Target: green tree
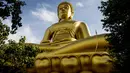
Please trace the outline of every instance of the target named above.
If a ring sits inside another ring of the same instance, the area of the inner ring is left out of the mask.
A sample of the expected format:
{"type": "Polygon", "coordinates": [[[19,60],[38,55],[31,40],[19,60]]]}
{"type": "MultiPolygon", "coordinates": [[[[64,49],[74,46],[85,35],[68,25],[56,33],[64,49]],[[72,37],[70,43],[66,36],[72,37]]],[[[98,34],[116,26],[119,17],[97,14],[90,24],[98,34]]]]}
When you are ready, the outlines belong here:
{"type": "Polygon", "coordinates": [[[21,19],[22,19],[20,15],[22,13],[21,8],[24,4],[25,6],[25,2],[18,0],[0,0],[0,73],[26,73],[26,69],[32,67],[34,63],[34,59],[35,55],[39,52],[38,47],[31,45],[25,43],[25,37],[21,37],[21,38],[17,44],[14,40],[9,40],[8,39],[8,34],[9,36],[10,32],[12,33],[16,33],[17,28],[22,26],[21,19]],[[2,20],[6,20],[7,19],[11,19],[12,22],[11,31],[10,28],[8,25],[2,23],[2,20]],[[6,41],[8,40],[8,44],[5,44],[5,40],[6,41]]]}
{"type": "Polygon", "coordinates": [[[14,42],[16,41],[11,40],[10,39],[8,44],[3,44],[5,45],[0,46],[0,73],[26,73],[26,69],[34,66],[34,60],[37,53],[39,52],[38,47],[28,44],[25,43],[25,37],[22,37],[19,41],[19,43],[14,42]]]}
{"type": "Polygon", "coordinates": [[[25,5],[25,2],[18,0],[0,0],[0,18],[3,19],[3,20],[8,18],[9,16],[11,18],[12,24],[12,31],[10,32],[15,33],[16,33],[17,28],[22,26],[21,19],[22,19],[20,15],[22,13],[21,8],[21,7],[25,5]]]}
{"type": "Polygon", "coordinates": [[[110,33],[107,38],[107,41],[109,41],[109,44],[113,46],[110,47],[110,53],[113,57],[114,59],[115,57],[115,61],[114,66],[115,70],[113,70],[113,72],[118,73],[130,73],[129,67],[130,63],[129,60],[130,62],[130,45],[129,47],[130,43],[130,31],[129,33],[130,27],[130,0],[108,0],[106,1],[101,1],[101,6],[99,8],[102,13],[103,13],[104,19],[100,20],[103,22],[103,28],[107,31],[111,32],[110,33]]]}
{"type": "Polygon", "coordinates": [[[2,24],[1,19],[0,21],[0,46],[4,44],[5,44],[5,39],[6,41],[9,34],[10,29],[6,24],[2,24]]]}

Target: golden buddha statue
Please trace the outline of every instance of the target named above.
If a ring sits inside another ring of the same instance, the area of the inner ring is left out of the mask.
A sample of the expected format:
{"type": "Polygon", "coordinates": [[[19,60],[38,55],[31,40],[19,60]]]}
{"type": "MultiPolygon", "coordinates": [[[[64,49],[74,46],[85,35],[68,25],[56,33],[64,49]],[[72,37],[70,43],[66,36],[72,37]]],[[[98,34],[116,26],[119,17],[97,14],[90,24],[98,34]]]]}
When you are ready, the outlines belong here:
{"type": "Polygon", "coordinates": [[[40,44],[45,46],[41,47],[45,50],[45,49],[49,49],[53,50],[54,49],[58,49],[66,45],[67,45],[73,41],[74,41],[86,38],[90,36],[88,30],[88,28],[87,28],[85,23],[78,21],[76,21],[72,20],[74,12],[71,4],[66,2],[61,3],[58,7],[58,12],[59,22],[54,24],[47,29],[45,33],[44,37],[40,44]],[[49,45],[51,44],[52,46],[49,45]]]}
{"type": "Polygon", "coordinates": [[[35,63],[36,71],[38,73],[110,73],[110,71],[112,67],[112,59],[110,58],[106,48],[105,47],[109,46],[108,42],[106,41],[104,36],[107,34],[103,34],[92,36],[90,36],[88,28],[84,22],[76,21],[72,20],[74,13],[74,11],[72,5],[68,2],[63,2],[58,5],[58,10],[57,8],[58,14],[59,22],[56,23],[49,27],[46,31],[44,37],[39,46],[40,50],[44,52],[38,54],[36,57],[35,63]]]}

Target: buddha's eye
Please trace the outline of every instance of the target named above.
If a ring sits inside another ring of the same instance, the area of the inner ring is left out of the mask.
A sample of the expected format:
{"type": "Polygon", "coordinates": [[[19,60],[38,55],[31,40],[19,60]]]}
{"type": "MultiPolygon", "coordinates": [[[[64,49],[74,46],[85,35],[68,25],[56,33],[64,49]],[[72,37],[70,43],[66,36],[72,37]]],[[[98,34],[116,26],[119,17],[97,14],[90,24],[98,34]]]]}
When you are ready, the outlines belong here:
{"type": "Polygon", "coordinates": [[[66,6],[63,8],[68,9],[68,7],[66,6]]]}
{"type": "Polygon", "coordinates": [[[59,9],[62,10],[62,8],[59,9]]]}

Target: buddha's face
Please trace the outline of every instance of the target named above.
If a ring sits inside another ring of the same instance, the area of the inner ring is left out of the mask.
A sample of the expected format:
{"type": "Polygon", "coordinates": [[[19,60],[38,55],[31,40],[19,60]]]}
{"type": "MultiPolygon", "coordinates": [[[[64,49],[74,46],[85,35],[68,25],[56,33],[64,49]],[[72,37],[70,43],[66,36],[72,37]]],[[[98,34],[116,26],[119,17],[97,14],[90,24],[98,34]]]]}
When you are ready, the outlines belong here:
{"type": "Polygon", "coordinates": [[[70,18],[72,14],[70,5],[68,4],[61,4],[60,6],[59,4],[58,13],[58,17],[61,19],[69,19],[69,16],[70,18]]]}

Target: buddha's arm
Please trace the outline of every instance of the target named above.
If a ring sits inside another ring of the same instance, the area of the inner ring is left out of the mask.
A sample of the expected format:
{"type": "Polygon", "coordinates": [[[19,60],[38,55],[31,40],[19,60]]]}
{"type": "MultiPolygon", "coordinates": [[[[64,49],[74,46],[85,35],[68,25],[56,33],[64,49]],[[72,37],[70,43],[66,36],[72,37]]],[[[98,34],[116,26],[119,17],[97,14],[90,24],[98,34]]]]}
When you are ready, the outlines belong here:
{"type": "Polygon", "coordinates": [[[51,37],[51,33],[49,27],[46,31],[42,40],[40,43],[40,44],[45,43],[50,43],[51,37]]]}
{"type": "Polygon", "coordinates": [[[79,26],[78,31],[76,35],[77,39],[81,39],[86,38],[90,36],[89,30],[86,24],[82,22],[81,22],[79,26]]]}

